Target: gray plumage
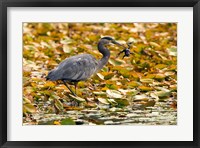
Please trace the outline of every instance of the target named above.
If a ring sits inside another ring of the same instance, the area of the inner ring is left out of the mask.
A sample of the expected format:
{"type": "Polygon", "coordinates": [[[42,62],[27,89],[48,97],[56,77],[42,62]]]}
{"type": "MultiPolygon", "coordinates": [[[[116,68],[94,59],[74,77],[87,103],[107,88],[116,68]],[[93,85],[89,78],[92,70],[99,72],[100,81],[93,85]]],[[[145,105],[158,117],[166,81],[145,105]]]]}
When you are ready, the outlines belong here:
{"type": "Polygon", "coordinates": [[[97,71],[97,67],[99,63],[92,55],[88,54],[81,54],[79,55],[70,57],[61,62],[56,68],[49,72],[47,79],[52,81],[61,80],[65,80],[71,82],[76,82],[85,80],[91,76],[97,71]]]}
{"type": "Polygon", "coordinates": [[[102,69],[104,65],[108,62],[110,55],[110,51],[104,46],[110,43],[113,43],[122,46],[122,45],[117,42],[110,37],[104,37],[102,38],[101,38],[98,44],[98,49],[101,54],[102,52],[103,57],[99,60],[96,60],[92,55],[88,54],[81,54],[74,56],[68,58],[63,61],[54,69],[50,71],[46,78],[48,80],[54,81],[58,80],[62,80],[63,82],[66,86],[72,93],[73,95],[77,95],[67,86],[66,82],[74,82],[76,87],[76,84],[80,81],[86,80],[101,69],[102,69]]]}

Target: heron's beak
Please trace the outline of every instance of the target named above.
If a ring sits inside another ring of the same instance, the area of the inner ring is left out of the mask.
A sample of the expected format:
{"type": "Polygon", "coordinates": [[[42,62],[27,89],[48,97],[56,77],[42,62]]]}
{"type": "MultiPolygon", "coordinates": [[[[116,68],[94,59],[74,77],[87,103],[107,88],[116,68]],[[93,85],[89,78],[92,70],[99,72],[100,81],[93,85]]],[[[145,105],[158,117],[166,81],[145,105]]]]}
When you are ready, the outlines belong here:
{"type": "Polygon", "coordinates": [[[114,40],[110,41],[114,44],[121,46],[125,48],[127,48],[125,46],[119,43],[114,40]]]}

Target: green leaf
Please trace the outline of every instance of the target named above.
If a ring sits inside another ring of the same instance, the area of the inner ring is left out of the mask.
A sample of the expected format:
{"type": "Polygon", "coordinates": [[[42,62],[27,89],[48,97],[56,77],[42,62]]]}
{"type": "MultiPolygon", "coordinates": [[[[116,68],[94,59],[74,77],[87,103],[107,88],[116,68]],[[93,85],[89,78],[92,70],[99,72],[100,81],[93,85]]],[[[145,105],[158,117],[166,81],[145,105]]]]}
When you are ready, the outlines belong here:
{"type": "Polygon", "coordinates": [[[109,63],[114,66],[120,65],[126,62],[122,61],[124,60],[121,60],[117,59],[119,60],[109,59],[109,63]]]}
{"type": "Polygon", "coordinates": [[[169,91],[156,91],[158,92],[153,92],[159,97],[166,97],[171,95],[171,92],[169,91]]]}
{"type": "Polygon", "coordinates": [[[113,99],[107,99],[108,102],[114,106],[118,105],[118,103],[113,99]]]}
{"type": "Polygon", "coordinates": [[[74,96],[70,94],[68,95],[73,99],[78,102],[85,102],[85,99],[82,98],[77,96],[74,96]]]}
{"type": "Polygon", "coordinates": [[[129,78],[131,76],[129,71],[126,69],[122,69],[122,67],[119,71],[121,75],[125,78],[129,78]]]}
{"type": "Polygon", "coordinates": [[[54,120],[50,120],[52,121],[40,121],[39,120],[38,125],[54,125],[54,120]]]}
{"type": "Polygon", "coordinates": [[[110,73],[104,76],[105,81],[106,80],[111,79],[114,75],[114,73],[110,73]]]}
{"type": "Polygon", "coordinates": [[[76,125],[76,124],[71,118],[67,118],[67,119],[60,120],[62,121],[60,122],[62,126],[63,125],[76,125]]]}
{"type": "Polygon", "coordinates": [[[62,102],[58,99],[55,99],[55,106],[59,111],[63,110],[63,106],[62,102]]]}
{"type": "Polygon", "coordinates": [[[128,106],[129,105],[129,101],[126,99],[115,99],[115,100],[118,104],[119,108],[120,107],[128,106]]]}

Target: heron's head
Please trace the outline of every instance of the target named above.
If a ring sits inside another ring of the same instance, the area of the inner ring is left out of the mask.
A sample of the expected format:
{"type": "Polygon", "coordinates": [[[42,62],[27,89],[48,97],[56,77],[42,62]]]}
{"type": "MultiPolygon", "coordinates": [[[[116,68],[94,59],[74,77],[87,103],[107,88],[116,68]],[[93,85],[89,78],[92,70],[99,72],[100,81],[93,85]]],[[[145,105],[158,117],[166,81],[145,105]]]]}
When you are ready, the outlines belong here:
{"type": "Polygon", "coordinates": [[[105,45],[108,44],[112,43],[120,46],[124,46],[114,40],[113,38],[109,37],[104,37],[102,38],[101,38],[100,42],[105,45]]]}

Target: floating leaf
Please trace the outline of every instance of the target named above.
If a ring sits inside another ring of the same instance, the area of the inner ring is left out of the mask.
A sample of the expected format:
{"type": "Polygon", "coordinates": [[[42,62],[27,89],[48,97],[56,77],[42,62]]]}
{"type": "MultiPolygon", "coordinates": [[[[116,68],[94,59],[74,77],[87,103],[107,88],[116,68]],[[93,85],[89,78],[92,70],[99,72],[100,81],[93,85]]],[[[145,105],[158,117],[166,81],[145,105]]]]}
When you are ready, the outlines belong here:
{"type": "Polygon", "coordinates": [[[149,99],[149,97],[144,94],[140,95],[135,95],[134,97],[134,101],[148,101],[149,99]]]}
{"type": "Polygon", "coordinates": [[[25,98],[23,98],[23,104],[31,104],[31,101],[29,99],[25,98]]]}
{"type": "Polygon", "coordinates": [[[123,69],[119,70],[120,74],[125,78],[129,78],[131,76],[129,71],[126,69],[123,69]]]}
{"type": "Polygon", "coordinates": [[[61,120],[60,124],[63,125],[76,125],[76,123],[70,118],[65,119],[61,120]]]}
{"type": "Polygon", "coordinates": [[[170,76],[175,75],[175,72],[169,71],[164,73],[166,77],[167,76],[170,76]]]}
{"type": "Polygon", "coordinates": [[[140,83],[136,81],[131,81],[133,82],[129,82],[127,85],[132,87],[136,87],[140,85],[140,83]]]}
{"type": "Polygon", "coordinates": [[[139,80],[142,82],[145,83],[151,83],[155,80],[148,78],[143,78],[139,80]]]}
{"type": "MultiPolygon", "coordinates": [[[[114,83],[116,82],[110,81],[105,81],[107,82],[106,85],[106,87],[109,89],[104,89],[104,90],[112,89],[117,90],[118,88],[119,87],[115,84],[114,83]]],[[[103,90],[103,89],[102,89],[102,90],[103,90]]]]}
{"type": "Polygon", "coordinates": [[[167,65],[163,64],[157,64],[155,67],[155,68],[162,69],[167,67],[167,65]]]}
{"type": "Polygon", "coordinates": [[[78,102],[85,102],[85,99],[84,99],[80,97],[69,94],[70,97],[78,102]]]}
{"type": "Polygon", "coordinates": [[[146,75],[144,79],[145,81],[145,78],[152,79],[155,77],[155,74],[150,74],[146,75]]]}
{"type": "Polygon", "coordinates": [[[126,99],[118,99],[120,98],[114,100],[118,103],[119,108],[120,107],[128,106],[129,105],[129,101],[126,99]]]}
{"type": "Polygon", "coordinates": [[[53,124],[56,125],[61,125],[59,121],[54,121],[53,124]]]}
{"type": "Polygon", "coordinates": [[[84,107],[93,108],[97,107],[97,104],[94,102],[88,102],[84,105],[86,106],[84,107]]]}
{"type": "Polygon", "coordinates": [[[107,99],[108,102],[114,106],[118,105],[118,103],[113,99],[107,99]]]}
{"type": "Polygon", "coordinates": [[[171,92],[169,91],[156,91],[158,92],[153,92],[159,97],[166,97],[171,95],[171,92]]]}
{"type": "Polygon", "coordinates": [[[177,109],[177,101],[173,101],[170,105],[173,109],[177,109]]]}
{"type": "Polygon", "coordinates": [[[129,95],[133,95],[131,96],[138,94],[136,93],[140,92],[134,89],[120,89],[117,91],[119,91],[124,95],[128,94],[129,95]]]}
{"type": "Polygon", "coordinates": [[[120,65],[126,62],[122,61],[124,60],[121,60],[117,59],[119,60],[109,59],[109,63],[114,66],[120,65]]]}
{"type": "Polygon", "coordinates": [[[114,73],[110,73],[104,76],[105,81],[106,80],[111,79],[114,75],[114,73]]]}
{"type": "Polygon", "coordinates": [[[138,73],[131,73],[131,75],[132,75],[134,79],[139,80],[142,76],[142,74],[138,73]]]}
{"type": "Polygon", "coordinates": [[[58,99],[55,99],[55,106],[59,111],[63,110],[63,106],[62,102],[58,99]]]}
{"type": "Polygon", "coordinates": [[[109,105],[110,103],[106,100],[108,99],[102,98],[98,98],[99,102],[101,102],[101,103],[109,105]]]}
{"type": "Polygon", "coordinates": [[[73,50],[72,47],[67,44],[64,44],[63,46],[63,50],[65,53],[69,53],[73,50]]]}
{"type": "Polygon", "coordinates": [[[101,91],[97,92],[98,91],[93,91],[94,94],[100,96],[106,96],[106,92],[101,91]]]}
{"type": "Polygon", "coordinates": [[[123,97],[119,91],[113,90],[106,90],[107,96],[110,98],[122,98],[123,97]]]}
{"type": "Polygon", "coordinates": [[[153,92],[151,93],[150,94],[151,97],[157,99],[155,100],[159,100],[159,99],[158,95],[153,92]]]}
{"type": "Polygon", "coordinates": [[[146,107],[150,107],[154,106],[156,102],[153,100],[147,100],[149,101],[145,103],[144,106],[146,107]]]}
{"type": "Polygon", "coordinates": [[[59,96],[53,93],[52,92],[51,97],[52,99],[56,99],[59,100],[61,98],[59,96]]]}
{"type": "Polygon", "coordinates": [[[170,88],[171,91],[177,91],[177,85],[171,85],[170,88]]]}
{"type": "Polygon", "coordinates": [[[170,48],[167,48],[168,54],[169,52],[169,55],[173,56],[177,56],[177,47],[174,46],[170,48]]]}
{"type": "Polygon", "coordinates": [[[65,37],[65,39],[60,41],[61,44],[69,44],[73,42],[73,40],[68,37],[65,37]]]}
{"type": "Polygon", "coordinates": [[[49,81],[45,83],[43,88],[49,88],[47,87],[51,88],[55,87],[55,84],[53,82],[49,81]]]}
{"type": "Polygon", "coordinates": [[[40,121],[39,120],[38,125],[54,125],[54,120],[50,120],[52,121],[40,121]]]}
{"type": "Polygon", "coordinates": [[[97,73],[97,76],[102,80],[104,80],[104,76],[100,73],[97,73]]]}
{"type": "Polygon", "coordinates": [[[29,113],[35,113],[36,111],[36,107],[33,105],[29,103],[25,104],[23,104],[23,112],[26,113],[26,112],[29,113]]]}
{"type": "Polygon", "coordinates": [[[177,69],[177,65],[172,65],[167,69],[169,70],[176,71],[177,69]]]}
{"type": "Polygon", "coordinates": [[[142,91],[152,91],[153,89],[153,88],[146,86],[139,86],[138,88],[142,91]]]}
{"type": "Polygon", "coordinates": [[[159,80],[163,80],[166,76],[165,74],[156,74],[155,77],[155,79],[159,80]]]}
{"type": "Polygon", "coordinates": [[[151,46],[153,46],[158,48],[162,47],[160,45],[154,42],[149,42],[151,46]]]}

